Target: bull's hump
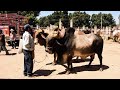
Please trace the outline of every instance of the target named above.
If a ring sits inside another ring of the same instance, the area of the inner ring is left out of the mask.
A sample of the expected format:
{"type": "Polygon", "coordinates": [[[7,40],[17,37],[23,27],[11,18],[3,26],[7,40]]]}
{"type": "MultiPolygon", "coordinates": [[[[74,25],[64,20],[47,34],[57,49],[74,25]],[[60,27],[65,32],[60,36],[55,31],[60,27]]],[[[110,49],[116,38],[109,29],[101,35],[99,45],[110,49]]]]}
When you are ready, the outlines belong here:
{"type": "Polygon", "coordinates": [[[86,48],[91,46],[93,42],[93,38],[88,37],[85,35],[80,35],[75,38],[75,41],[76,45],[75,43],[76,48],[86,48]]]}

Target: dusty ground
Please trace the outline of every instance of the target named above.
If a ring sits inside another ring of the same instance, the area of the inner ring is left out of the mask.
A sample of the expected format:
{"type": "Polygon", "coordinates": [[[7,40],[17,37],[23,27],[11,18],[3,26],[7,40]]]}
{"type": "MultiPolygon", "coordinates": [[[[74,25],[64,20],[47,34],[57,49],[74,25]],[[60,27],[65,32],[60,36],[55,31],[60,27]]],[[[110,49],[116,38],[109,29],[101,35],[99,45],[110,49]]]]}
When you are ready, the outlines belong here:
{"type": "Polygon", "coordinates": [[[73,73],[68,75],[65,74],[65,67],[61,65],[57,65],[53,66],[51,63],[53,60],[53,55],[46,53],[43,46],[36,45],[35,55],[34,66],[33,72],[34,72],[36,76],[29,78],[31,77],[27,77],[23,76],[23,54],[16,54],[18,49],[11,49],[11,47],[7,46],[7,47],[9,51],[12,55],[6,56],[4,51],[3,50],[0,54],[0,79],[120,79],[120,50],[120,44],[113,42],[109,40],[110,41],[105,41],[103,52],[103,66],[104,70],[101,72],[99,69],[98,64],[99,66],[99,61],[97,55],[92,63],[91,67],[88,69],[84,66],[86,65],[90,62],[87,60],[84,62],[74,62],[73,65],[74,68],[77,73],[78,74],[73,73]],[[46,56],[47,54],[47,58],[46,56]]]}

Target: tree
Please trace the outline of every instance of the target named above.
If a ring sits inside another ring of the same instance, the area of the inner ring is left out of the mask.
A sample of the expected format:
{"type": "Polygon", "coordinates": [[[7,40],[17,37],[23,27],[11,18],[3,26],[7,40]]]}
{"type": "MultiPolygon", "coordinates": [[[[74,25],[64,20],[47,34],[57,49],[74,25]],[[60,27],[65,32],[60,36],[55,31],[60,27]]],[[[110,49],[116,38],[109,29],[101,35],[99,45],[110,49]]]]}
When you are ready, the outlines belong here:
{"type": "Polygon", "coordinates": [[[100,22],[101,18],[100,20],[100,15],[99,18],[97,14],[93,14],[91,18],[92,26],[92,27],[96,26],[100,28],[101,23],[100,22]]]}
{"type": "Polygon", "coordinates": [[[82,27],[84,25],[88,27],[90,27],[90,15],[86,14],[86,12],[83,12],[77,11],[72,14],[68,14],[71,15],[68,17],[73,18],[73,26],[76,27],[82,27]]]}
{"type": "Polygon", "coordinates": [[[69,25],[69,20],[68,11],[63,11],[62,15],[61,13],[62,18],[62,22],[64,27],[69,27],[70,23],[69,25]]]}
{"type": "Polygon", "coordinates": [[[38,20],[35,18],[39,15],[40,11],[17,11],[18,14],[21,15],[28,17],[28,22],[29,24],[34,26],[35,28],[36,24],[38,24],[38,20]]]}
{"type": "Polygon", "coordinates": [[[52,14],[45,17],[42,17],[38,20],[40,20],[40,24],[38,25],[43,26],[49,26],[50,24],[54,25],[58,25],[59,19],[62,18],[61,13],[63,12],[59,11],[54,11],[54,13],[52,13],[52,14]],[[44,22],[46,23],[41,23],[44,22]]]}
{"type": "MultiPolygon", "coordinates": [[[[53,25],[57,25],[58,27],[59,23],[59,19],[61,19],[62,22],[64,27],[68,27],[69,25],[69,20],[68,11],[54,11],[54,13],[52,13],[52,14],[47,16],[47,19],[45,19],[47,21],[44,21],[45,22],[47,22],[47,25],[46,23],[40,23],[40,27],[41,26],[44,26],[52,24],[53,25]],[[45,25],[42,25],[43,24],[45,25]]],[[[44,22],[41,20],[44,20],[41,18],[43,18],[45,17],[41,17],[40,20],[40,22],[41,22],[44,22]]]]}
{"type": "Polygon", "coordinates": [[[115,22],[115,20],[114,20],[112,15],[110,14],[104,14],[100,13],[98,14],[93,14],[91,18],[92,26],[96,26],[95,25],[99,28],[101,27],[101,16],[102,18],[102,25],[103,27],[110,26],[112,27],[116,25],[115,22]]]}
{"type": "Polygon", "coordinates": [[[85,12],[75,11],[74,13],[70,13],[68,16],[68,11],[53,11],[55,12],[50,15],[46,16],[48,18],[41,17],[40,20],[40,26],[46,26],[51,24],[54,25],[59,25],[59,20],[60,18],[63,24],[63,26],[68,27],[69,27],[70,23],[69,25],[70,19],[73,19],[73,26],[76,27],[80,27],[84,26],[89,27],[97,26],[99,29],[101,26],[101,15],[102,17],[102,26],[115,26],[116,24],[115,25],[115,20],[114,20],[112,15],[110,14],[104,14],[100,13],[98,14],[94,14],[91,16],[85,12]]]}

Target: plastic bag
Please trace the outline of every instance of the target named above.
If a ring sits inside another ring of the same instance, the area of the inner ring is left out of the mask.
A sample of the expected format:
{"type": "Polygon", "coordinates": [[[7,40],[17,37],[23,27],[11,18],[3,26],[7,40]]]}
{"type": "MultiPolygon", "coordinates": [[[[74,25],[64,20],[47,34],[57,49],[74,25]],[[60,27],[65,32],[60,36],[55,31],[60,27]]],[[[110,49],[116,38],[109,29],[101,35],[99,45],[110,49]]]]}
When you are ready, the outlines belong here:
{"type": "Polygon", "coordinates": [[[18,54],[24,53],[23,52],[23,40],[21,38],[19,42],[18,54]]]}

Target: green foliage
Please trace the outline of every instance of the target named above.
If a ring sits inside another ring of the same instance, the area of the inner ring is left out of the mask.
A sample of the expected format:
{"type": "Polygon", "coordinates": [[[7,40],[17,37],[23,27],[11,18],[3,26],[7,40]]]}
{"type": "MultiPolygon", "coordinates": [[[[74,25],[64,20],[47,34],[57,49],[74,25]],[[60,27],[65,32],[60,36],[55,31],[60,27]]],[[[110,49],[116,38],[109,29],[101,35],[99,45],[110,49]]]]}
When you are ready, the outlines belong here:
{"type": "Polygon", "coordinates": [[[69,27],[70,19],[73,19],[73,26],[75,27],[79,27],[77,26],[81,27],[83,26],[90,27],[97,26],[99,29],[101,26],[101,15],[102,17],[102,26],[115,26],[116,24],[115,20],[114,20],[112,15],[110,14],[104,14],[100,13],[98,14],[94,14],[91,16],[85,12],[76,11],[73,13],[69,13],[68,15],[68,11],[54,11],[54,13],[52,13],[52,14],[45,17],[41,17],[39,20],[39,25],[42,26],[49,26],[50,24],[55,25],[59,25],[59,20],[60,18],[63,24],[63,26],[68,27],[69,27]]]}
{"type": "Polygon", "coordinates": [[[73,20],[73,23],[74,27],[79,27],[77,26],[82,27],[83,26],[90,27],[90,15],[89,15],[84,12],[83,12],[78,11],[74,12],[72,16],[73,20]]]}
{"type": "Polygon", "coordinates": [[[102,25],[103,27],[110,26],[112,27],[116,25],[115,20],[114,20],[112,15],[110,14],[104,14],[101,13],[97,14],[93,14],[91,18],[92,24],[92,26],[96,25],[99,29],[101,26],[101,20],[102,20],[102,25]],[[101,19],[101,18],[102,18],[102,19],[101,19]]]}
{"type": "Polygon", "coordinates": [[[55,25],[59,25],[59,20],[60,18],[62,22],[65,27],[68,27],[69,25],[69,20],[68,11],[53,11],[55,12],[51,14],[53,15],[48,15],[46,19],[44,18],[46,17],[42,17],[41,16],[39,25],[41,26],[47,26],[48,25],[49,27],[50,24],[55,25]],[[45,22],[44,25],[42,25],[43,23],[44,22],[45,22]],[[44,20],[45,21],[43,21],[43,20],[44,20]]]}
{"type": "Polygon", "coordinates": [[[69,27],[70,23],[69,25],[69,20],[68,11],[63,11],[62,16],[62,22],[64,27],[69,27]]]}

